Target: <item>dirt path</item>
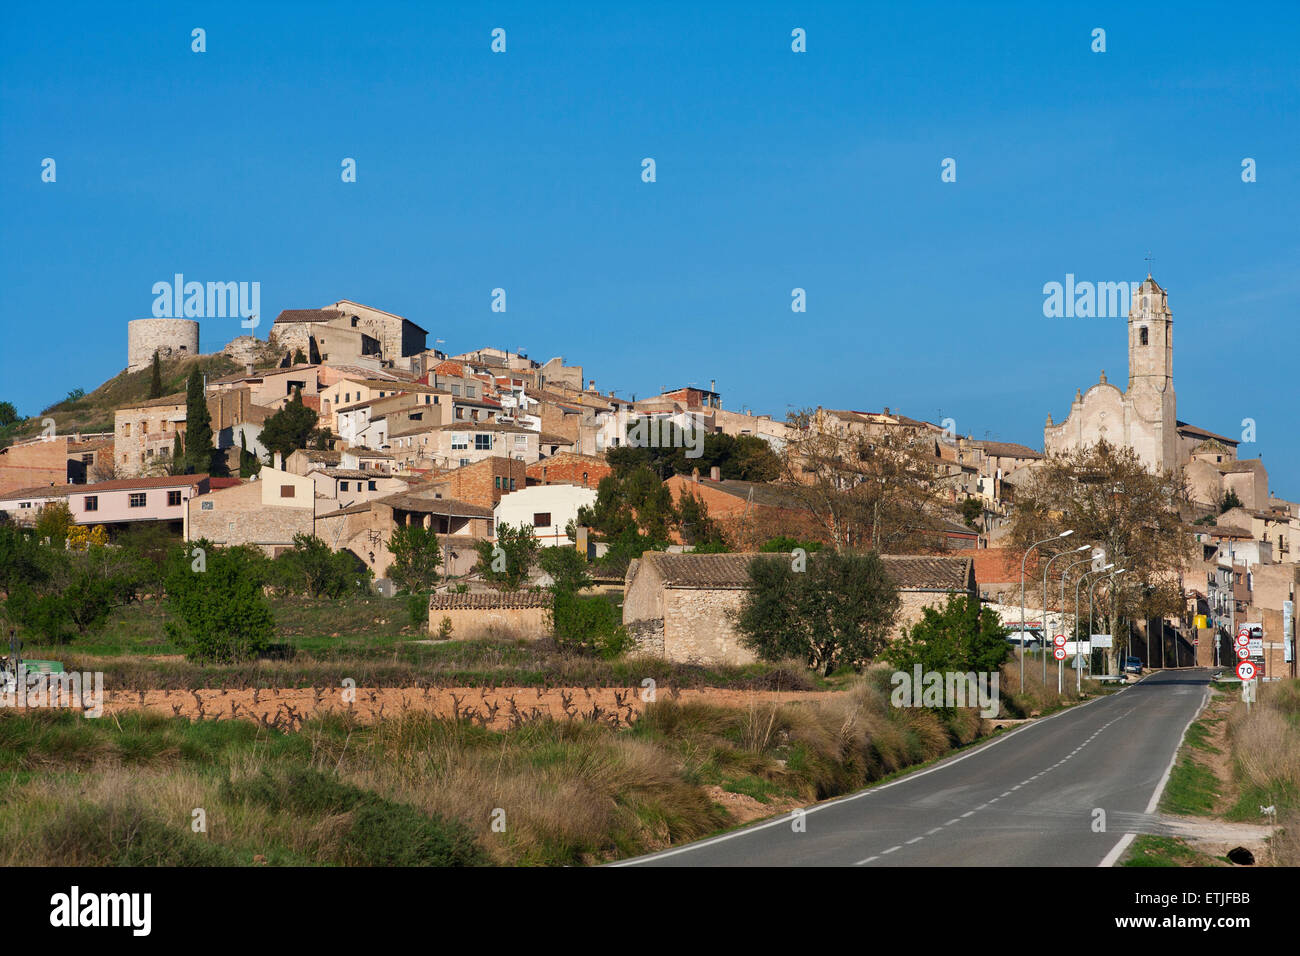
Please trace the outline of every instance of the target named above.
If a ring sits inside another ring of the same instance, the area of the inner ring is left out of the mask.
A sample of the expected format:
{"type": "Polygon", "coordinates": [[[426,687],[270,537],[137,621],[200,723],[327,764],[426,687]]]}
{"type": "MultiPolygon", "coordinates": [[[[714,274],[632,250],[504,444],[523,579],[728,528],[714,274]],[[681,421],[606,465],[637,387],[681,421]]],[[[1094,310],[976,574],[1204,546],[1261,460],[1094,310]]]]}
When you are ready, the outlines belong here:
{"type": "MultiPolygon", "coordinates": [[[[351,712],[364,722],[414,712],[449,718],[458,714],[499,730],[528,719],[573,717],[624,726],[635,720],[645,707],[641,688],[454,688],[355,688],[350,697],[342,688],[314,688],[259,690],[204,689],[200,690],[106,691],[103,711],[108,714],[144,708],[170,715],[209,719],[244,719],[288,729],[298,727],[304,719],[329,712],[351,712]]],[[[725,689],[674,689],[659,687],[656,691],[657,698],[733,707],[825,699],[835,691],[799,692],[749,691],[725,689]]]]}

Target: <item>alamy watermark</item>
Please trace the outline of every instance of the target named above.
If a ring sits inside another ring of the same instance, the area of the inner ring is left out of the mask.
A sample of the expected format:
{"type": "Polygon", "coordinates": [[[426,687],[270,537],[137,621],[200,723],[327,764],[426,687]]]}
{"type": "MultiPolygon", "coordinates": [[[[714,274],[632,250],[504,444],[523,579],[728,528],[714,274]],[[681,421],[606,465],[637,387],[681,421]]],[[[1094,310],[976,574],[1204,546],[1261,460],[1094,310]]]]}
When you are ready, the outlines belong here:
{"type": "Polygon", "coordinates": [[[1076,282],[1074,274],[1066,274],[1064,283],[1054,281],[1045,283],[1042,290],[1045,297],[1043,311],[1044,317],[1127,317],[1131,303],[1138,294],[1140,282],[1092,282],[1087,280],[1076,282]]]}
{"type": "Polygon", "coordinates": [[[97,718],[103,715],[103,672],[66,672],[50,673],[29,669],[20,661],[15,671],[5,670],[0,673],[0,708],[65,708],[81,710],[87,718],[97,718]]]}
{"type": "Polygon", "coordinates": [[[175,274],[172,281],[163,280],[153,284],[151,292],[155,297],[151,312],[155,318],[214,318],[237,317],[242,319],[241,325],[246,328],[255,328],[259,322],[260,310],[260,281],[207,282],[185,281],[183,274],[175,274]]]}
{"type": "Polygon", "coordinates": [[[891,676],[891,704],[895,707],[954,708],[978,707],[982,717],[993,719],[1000,712],[999,676],[998,672],[952,672],[924,671],[920,664],[916,664],[912,672],[896,671],[891,676]]]}
{"type": "MultiPolygon", "coordinates": [[[[615,414],[613,425],[620,442],[627,447],[640,448],[686,448],[685,457],[692,459],[703,457],[706,430],[703,415],[689,412],[667,415],[636,413],[629,414],[626,409],[621,409],[615,414]],[[684,416],[685,424],[679,422],[684,416]]],[[[597,450],[603,452],[611,443],[605,436],[605,428],[596,434],[597,450]]]]}

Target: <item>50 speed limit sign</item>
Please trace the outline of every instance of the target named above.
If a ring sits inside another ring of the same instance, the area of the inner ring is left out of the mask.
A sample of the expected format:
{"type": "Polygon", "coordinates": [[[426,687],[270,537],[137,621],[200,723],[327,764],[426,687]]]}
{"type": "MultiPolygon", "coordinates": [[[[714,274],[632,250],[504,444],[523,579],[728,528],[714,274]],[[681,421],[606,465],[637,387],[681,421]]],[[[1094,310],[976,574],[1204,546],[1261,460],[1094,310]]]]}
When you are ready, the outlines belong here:
{"type": "Polygon", "coordinates": [[[1245,681],[1253,680],[1256,676],[1256,666],[1251,662],[1246,660],[1240,662],[1236,668],[1236,672],[1240,680],[1245,681]]]}
{"type": "Polygon", "coordinates": [[[1063,646],[1059,646],[1054,649],[1053,655],[1056,660],[1061,661],[1065,659],[1066,655],[1066,650],[1063,646]]]}

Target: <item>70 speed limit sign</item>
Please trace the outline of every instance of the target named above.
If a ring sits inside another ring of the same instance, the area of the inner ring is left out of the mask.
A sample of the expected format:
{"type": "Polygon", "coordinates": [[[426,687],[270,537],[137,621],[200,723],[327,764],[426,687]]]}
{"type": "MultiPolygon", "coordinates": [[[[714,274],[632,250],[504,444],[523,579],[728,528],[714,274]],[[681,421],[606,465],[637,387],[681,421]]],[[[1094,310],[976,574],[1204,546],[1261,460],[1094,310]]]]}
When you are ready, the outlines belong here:
{"type": "Polygon", "coordinates": [[[1256,678],[1256,666],[1251,661],[1245,660],[1239,663],[1236,669],[1236,673],[1241,681],[1250,681],[1256,678]]]}

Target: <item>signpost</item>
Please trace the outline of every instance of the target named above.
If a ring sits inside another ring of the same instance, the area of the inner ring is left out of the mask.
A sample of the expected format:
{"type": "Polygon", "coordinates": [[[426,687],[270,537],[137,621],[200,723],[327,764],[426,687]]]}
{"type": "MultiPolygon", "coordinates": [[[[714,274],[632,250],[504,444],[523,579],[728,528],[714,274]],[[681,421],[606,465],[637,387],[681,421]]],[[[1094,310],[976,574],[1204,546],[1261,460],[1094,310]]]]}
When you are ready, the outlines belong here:
{"type": "Polygon", "coordinates": [[[1248,660],[1243,660],[1238,664],[1236,672],[1242,683],[1242,696],[1249,712],[1251,702],[1255,700],[1256,690],[1256,680],[1257,670],[1254,664],[1248,660]]]}
{"type": "Polygon", "coordinates": [[[1243,660],[1237,665],[1236,672],[1240,680],[1244,682],[1251,681],[1256,677],[1256,668],[1254,664],[1247,660],[1243,660]]]}

